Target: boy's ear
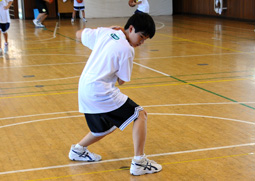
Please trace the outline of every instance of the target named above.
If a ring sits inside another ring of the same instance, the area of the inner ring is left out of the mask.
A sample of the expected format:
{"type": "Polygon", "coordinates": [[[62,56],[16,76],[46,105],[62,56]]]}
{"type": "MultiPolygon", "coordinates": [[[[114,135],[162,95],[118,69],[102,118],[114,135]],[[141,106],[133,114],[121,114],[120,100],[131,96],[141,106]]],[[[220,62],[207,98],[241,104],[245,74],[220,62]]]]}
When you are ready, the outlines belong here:
{"type": "Polygon", "coordinates": [[[129,33],[130,33],[135,30],[132,24],[131,26],[130,24],[129,29],[129,33]]]}

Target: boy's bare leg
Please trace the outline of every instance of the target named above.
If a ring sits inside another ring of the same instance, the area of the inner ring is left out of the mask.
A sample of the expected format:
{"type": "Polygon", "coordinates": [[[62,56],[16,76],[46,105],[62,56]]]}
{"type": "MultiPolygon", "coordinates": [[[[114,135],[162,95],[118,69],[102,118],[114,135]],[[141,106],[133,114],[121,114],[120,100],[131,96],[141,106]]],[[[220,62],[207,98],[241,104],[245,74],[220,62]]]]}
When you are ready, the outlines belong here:
{"type": "Polygon", "coordinates": [[[1,47],[1,30],[0,32],[0,49],[1,47]]]}
{"type": "Polygon", "coordinates": [[[135,156],[132,160],[131,166],[130,169],[130,173],[133,175],[141,175],[149,173],[149,174],[161,171],[162,170],[162,166],[159,164],[146,158],[145,154],[144,153],[144,148],[146,139],[147,131],[147,114],[144,110],[139,112],[139,116],[137,120],[135,122],[134,120],[133,131],[133,136],[134,148],[135,156]],[[150,165],[150,167],[146,167],[149,165],[150,165]]]}
{"type": "Polygon", "coordinates": [[[48,15],[44,13],[43,16],[40,17],[40,21],[41,23],[45,20],[48,15]]]}
{"type": "Polygon", "coordinates": [[[72,19],[75,19],[76,12],[77,11],[73,10],[72,17],[72,19]]]}
{"type": "Polygon", "coordinates": [[[135,156],[140,156],[144,154],[144,148],[146,139],[147,131],[147,115],[146,111],[143,110],[139,112],[139,116],[137,120],[134,121],[133,128],[133,134],[134,152],[135,156]]]}
{"type": "Polygon", "coordinates": [[[84,19],[85,17],[85,12],[86,11],[82,10],[82,15],[84,19]]]}
{"type": "Polygon", "coordinates": [[[97,137],[91,134],[93,133],[90,132],[78,143],[80,146],[87,147],[92,144],[100,140],[106,136],[107,135],[97,137]]]}
{"type": "MultiPolygon", "coordinates": [[[[6,32],[7,33],[3,33],[4,39],[5,39],[5,43],[8,43],[8,33],[6,32]]],[[[0,40],[0,42],[1,42],[1,41],[0,40]]]]}

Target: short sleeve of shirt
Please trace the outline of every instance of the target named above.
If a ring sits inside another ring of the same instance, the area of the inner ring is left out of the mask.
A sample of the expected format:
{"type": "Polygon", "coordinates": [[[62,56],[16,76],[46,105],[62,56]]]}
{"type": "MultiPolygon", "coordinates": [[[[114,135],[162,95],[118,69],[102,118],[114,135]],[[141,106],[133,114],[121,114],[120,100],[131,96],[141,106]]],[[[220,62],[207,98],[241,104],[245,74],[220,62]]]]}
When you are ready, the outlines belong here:
{"type": "Polygon", "coordinates": [[[98,33],[98,31],[100,30],[96,29],[85,28],[82,33],[81,38],[82,44],[92,50],[93,50],[97,37],[98,33]]]}

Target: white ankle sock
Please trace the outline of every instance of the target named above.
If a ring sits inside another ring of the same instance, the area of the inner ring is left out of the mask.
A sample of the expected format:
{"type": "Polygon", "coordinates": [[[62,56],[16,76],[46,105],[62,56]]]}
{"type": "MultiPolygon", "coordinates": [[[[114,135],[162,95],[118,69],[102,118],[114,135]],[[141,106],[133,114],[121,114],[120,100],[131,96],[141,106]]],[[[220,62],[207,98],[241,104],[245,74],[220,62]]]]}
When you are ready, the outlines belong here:
{"type": "Polygon", "coordinates": [[[141,160],[142,159],[144,155],[139,155],[141,156],[134,156],[134,159],[137,160],[141,160]]]}
{"type": "Polygon", "coordinates": [[[85,147],[84,147],[78,144],[76,144],[75,147],[76,148],[79,150],[85,151],[84,150],[87,148],[85,147]]]}

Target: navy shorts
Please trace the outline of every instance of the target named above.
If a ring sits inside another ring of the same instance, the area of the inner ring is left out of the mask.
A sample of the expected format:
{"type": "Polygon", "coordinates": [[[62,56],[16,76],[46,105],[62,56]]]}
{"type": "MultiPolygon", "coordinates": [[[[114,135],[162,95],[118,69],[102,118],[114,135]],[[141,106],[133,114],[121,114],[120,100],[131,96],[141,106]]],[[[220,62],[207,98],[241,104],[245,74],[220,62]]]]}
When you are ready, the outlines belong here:
{"type": "Polygon", "coordinates": [[[0,23],[0,29],[2,33],[3,33],[7,32],[8,28],[9,30],[10,24],[11,23],[0,23]]]}
{"type": "Polygon", "coordinates": [[[79,6],[81,7],[75,6],[74,5],[74,10],[77,11],[84,10],[85,8],[85,6],[79,6]]]}
{"type": "Polygon", "coordinates": [[[134,13],[145,13],[141,11],[137,9],[134,13]]]}
{"type": "Polygon", "coordinates": [[[85,117],[89,128],[90,128],[90,130],[94,136],[103,136],[108,134],[114,130],[118,127],[120,130],[124,130],[126,126],[128,126],[131,122],[136,120],[137,119],[139,115],[139,111],[143,110],[143,108],[137,104],[129,98],[128,98],[126,102],[119,108],[110,112],[105,113],[93,114],[89,114],[85,113],[85,117]]]}
{"type": "Polygon", "coordinates": [[[36,0],[36,6],[39,12],[39,13],[43,13],[48,14],[48,9],[45,1],[43,0],[36,0]]]}

